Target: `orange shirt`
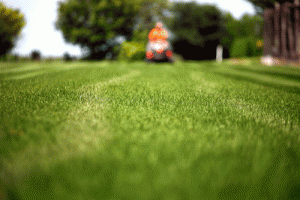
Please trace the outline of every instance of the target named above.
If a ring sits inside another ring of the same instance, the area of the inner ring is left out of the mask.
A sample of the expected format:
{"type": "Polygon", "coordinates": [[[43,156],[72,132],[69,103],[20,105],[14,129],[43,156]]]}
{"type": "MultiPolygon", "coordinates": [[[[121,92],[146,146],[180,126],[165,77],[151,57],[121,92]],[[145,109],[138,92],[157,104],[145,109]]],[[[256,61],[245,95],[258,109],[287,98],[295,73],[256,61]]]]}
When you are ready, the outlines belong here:
{"type": "Polygon", "coordinates": [[[150,41],[159,40],[166,40],[168,37],[168,33],[165,29],[161,28],[162,29],[156,28],[155,28],[151,30],[148,36],[148,37],[150,41]]]}

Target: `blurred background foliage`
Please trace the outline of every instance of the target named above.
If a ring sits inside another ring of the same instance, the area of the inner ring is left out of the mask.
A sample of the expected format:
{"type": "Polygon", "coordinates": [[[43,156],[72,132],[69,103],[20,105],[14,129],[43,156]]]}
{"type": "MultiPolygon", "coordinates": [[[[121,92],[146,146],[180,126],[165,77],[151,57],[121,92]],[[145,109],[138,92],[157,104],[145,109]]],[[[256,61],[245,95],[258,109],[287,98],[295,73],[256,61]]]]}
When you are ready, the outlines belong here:
{"type": "Polygon", "coordinates": [[[276,3],[282,4],[286,2],[294,3],[293,2],[295,1],[293,0],[246,0],[249,2],[253,4],[257,13],[262,14],[263,10],[264,9],[269,8],[273,8],[275,3],[278,2],[276,3]]]}
{"type": "Polygon", "coordinates": [[[211,60],[216,58],[216,48],[220,43],[224,48],[224,52],[223,54],[225,58],[236,57],[235,52],[246,52],[241,57],[250,56],[257,56],[262,54],[261,47],[256,46],[258,40],[263,40],[263,18],[260,14],[252,15],[247,14],[243,15],[241,19],[235,19],[231,13],[223,12],[214,5],[200,4],[193,2],[187,3],[175,3],[170,9],[174,16],[168,20],[168,24],[170,28],[175,35],[175,39],[172,41],[175,53],[182,55],[185,60],[211,60]],[[242,40],[247,40],[246,45],[238,45],[242,40]]]}
{"type": "Polygon", "coordinates": [[[112,47],[117,43],[116,38],[120,33],[127,38],[131,37],[134,24],[134,18],[137,14],[139,10],[139,7],[134,0],[104,0],[100,1],[96,0],[69,0],[59,2],[58,15],[56,23],[56,28],[62,31],[65,41],[74,44],[79,44],[82,48],[86,49],[87,57],[91,59],[103,59],[109,51],[112,51],[112,47]]]}
{"type": "MultiPolygon", "coordinates": [[[[108,53],[113,58],[117,58],[118,50],[115,46],[119,46],[125,40],[132,40],[134,30],[138,30],[139,33],[149,29],[152,25],[153,21],[152,16],[160,16],[161,10],[167,6],[167,0],[153,0],[149,1],[143,0],[69,0],[67,1],[59,2],[58,14],[58,18],[56,22],[56,28],[62,31],[65,41],[74,44],[79,44],[82,48],[86,49],[86,57],[89,59],[105,59],[108,53]]],[[[134,34],[138,38],[138,33],[134,34]]]]}
{"type": "Polygon", "coordinates": [[[42,54],[40,50],[33,50],[31,53],[31,60],[34,61],[40,61],[42,56],[42,54]]]}
{"type": "MultiPolygon", "coordinates": [[[[195,2],[172,2],[168,0],[66,0],[58,2],[58,15],[55,24],[56,29],[61,31],[66,42],[79,45],[85,53],[83,59],[93,60],[112,59],[118,60],[134,54],[141,46],[146,47],[148,40],[147,36],[150,30],[154,27],[156,22],[161,21],[169,32],[170,36],[169,40],[173,46],[174,54],[179,56],[185,60],[211,60],[216,58],[216,47],[220,44],[224,47],[223,58],[254,56],[262,55],[263,46],[257,45],[259,40],[263,45],[263,17],[260,12],[265,8],[274,6],[275,1],[271,0],[247,0],[257,8],[257,15],[244,14],[240,19],[235,19],[231,13],[224,12],[214,5],[204,4],[199,4],[195,2]]],[[[14,46],[19,34],[25,25],[24,15],[17,10],[13,10],[4,6],[4,4],[0,3],[0,34],[1,38],[0,43],[0,56],[7,55],[14,46]]],[[[145,59],[141,56],[135,56],[138,58],[145,59]]],[[[142,55],[140,49],[137,54],[142,55]]]]}
{"type": "Polygon", "coordinates": [[[256,57],[262,55],[262,49],[258,44],[260,40],[257,38],[253,36],[247,36],[249,37],[238,38],[233,42],[232,47],[230,53],[231,57],[236,58],[252,57],[256,57]]]}
{"type": "Polygon", "coordinates": [[[127,41],[122,43],[120,52],[118,58],[118,60],[122,61],[134,61],[143,60],[145,57],[146,50],[144,49],[147,47],[143,44],[138,42],[131,41],[133,42],[127,42],[127,41]]]}
{"type": "Polygon", "coordinates": [[[226,36],[228,33],[225,28],[224,24],[222,24],[222,13],[216,6],[210,5],[201,5],[194,2],[187,3],[175,3],[170,9],[173,15],[169,22],[169,26],[172,32],[175,36],[172,42],[174,47],[174,52],[182,55],[185,59],[189,60],[193,60],[214,59],[216,52],[216,47],[222,42],[222,38],[226,36]]]}
{"type": "Polygon", "coordinates": [[[2,57],[2,59],[12,50],[15,45],[20,34],[26,23],[25,20],[24,15],[18,10],[13,9],[5,6],[5,4],[0,2],[0,57],[2,57]]]}

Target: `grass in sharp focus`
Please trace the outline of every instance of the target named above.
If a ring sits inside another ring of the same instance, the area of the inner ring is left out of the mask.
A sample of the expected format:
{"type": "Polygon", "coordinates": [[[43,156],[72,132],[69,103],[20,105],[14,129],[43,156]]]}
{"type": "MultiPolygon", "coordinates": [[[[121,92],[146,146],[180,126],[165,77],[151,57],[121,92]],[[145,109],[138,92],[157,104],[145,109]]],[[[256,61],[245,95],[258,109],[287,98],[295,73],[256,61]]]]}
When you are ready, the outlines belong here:
{"type": "Polygon", "coordinates": [[[27,77],[22,75],[1,73],[0,90],[2,96],[0,129],[1,137],[2,174],[0,178],[4,180],[8,193],[22,199],[29,199],[36,194],[38,199],[204,199],[292,199],[297,197],[300,186],[299,172],[299,97],[300,69],[286,67],[270,68],[257,65],[245,66],[218,65],[211,62],[188,62],[186,63],[148,65],[143,63],[79,63],[67,65],[61,64],[54,69],[49,71],[50,66],[46,66],[48,73],[27,77]]]}

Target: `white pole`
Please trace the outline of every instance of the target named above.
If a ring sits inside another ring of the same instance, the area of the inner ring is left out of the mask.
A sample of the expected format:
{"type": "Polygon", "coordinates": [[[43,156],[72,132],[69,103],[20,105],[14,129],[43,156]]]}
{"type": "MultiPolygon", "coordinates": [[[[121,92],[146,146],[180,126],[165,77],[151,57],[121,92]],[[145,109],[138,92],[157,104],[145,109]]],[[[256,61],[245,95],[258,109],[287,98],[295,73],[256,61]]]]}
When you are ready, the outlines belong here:
{"type": "Polygon", "coordinates": [[[222,45],[218,45],[217,47],[216,56],[216,61],[218,62],[222,62],[223,54],[223,49],[222,45]]]}

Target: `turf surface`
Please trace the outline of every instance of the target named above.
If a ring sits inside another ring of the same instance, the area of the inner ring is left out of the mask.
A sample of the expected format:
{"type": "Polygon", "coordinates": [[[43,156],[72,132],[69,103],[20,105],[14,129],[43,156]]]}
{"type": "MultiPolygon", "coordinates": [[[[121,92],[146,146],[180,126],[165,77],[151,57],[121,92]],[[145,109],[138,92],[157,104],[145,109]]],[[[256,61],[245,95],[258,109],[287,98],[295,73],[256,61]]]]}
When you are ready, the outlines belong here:
{"type": "Polygon", "coordinates": [[[221,64],[213,62],[180,62],[173,64],[160,64],[106,62],[44,63],[0,63],[0,197],[8,199],[207,199],[296,199],[300,194],[300,151],[299,147],[300,91],[300,68],[286,66],[266,67],[250,61],[243,65],[233,65],[226,61],[221,64]]]}

